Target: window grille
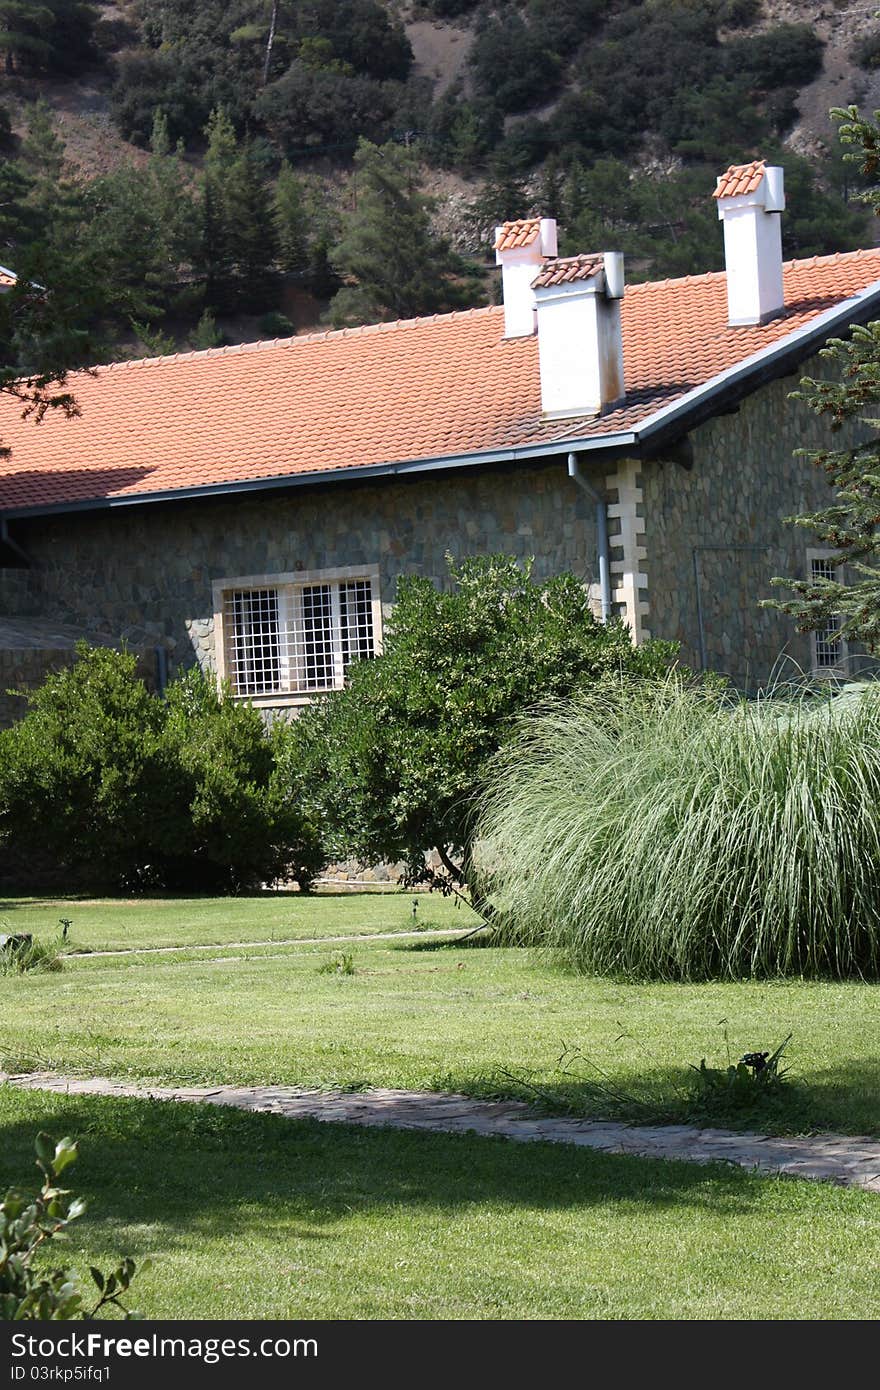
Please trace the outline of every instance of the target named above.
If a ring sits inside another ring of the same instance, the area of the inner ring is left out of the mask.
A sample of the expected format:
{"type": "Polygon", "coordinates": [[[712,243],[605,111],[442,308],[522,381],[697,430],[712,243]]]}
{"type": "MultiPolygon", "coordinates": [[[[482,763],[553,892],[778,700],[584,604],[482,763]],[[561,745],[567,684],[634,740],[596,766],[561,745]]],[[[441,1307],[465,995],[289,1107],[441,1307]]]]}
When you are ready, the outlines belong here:
{"type": "Polygon", "coordinates": [[[306,695],[341,687],[352,661],[372,658],[376,651],[378,608],[372,579],[359,577],[310,583],[230,587],[222,589],[222,639],[225,673],[234,693],[241,696],[306,695]]]}
{"type": "MultiPolygon", "coordinates": [[[[812,635],[813,653],[813,667],[816,672],[839,670],[846,660],[847,654],[846,643],[839,637],[842,621],[840,615],[831,615],[820,628],[816,629],[812,635]]],[[[813,580],[839,582],[840,572],[829,555],[810,555],[810,573],[813,580]]]]}

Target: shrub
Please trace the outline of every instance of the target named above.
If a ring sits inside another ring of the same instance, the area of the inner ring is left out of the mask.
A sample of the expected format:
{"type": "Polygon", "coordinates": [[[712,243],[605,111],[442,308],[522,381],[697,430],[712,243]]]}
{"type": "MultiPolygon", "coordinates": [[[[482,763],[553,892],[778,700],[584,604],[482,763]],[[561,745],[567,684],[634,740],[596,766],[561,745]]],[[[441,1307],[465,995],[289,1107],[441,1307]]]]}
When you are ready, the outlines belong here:
{"type": "Polygon", "coordinates": [[[33,973],[47,973],[60,971],[62,967],[58,944],[44,943],[37,940],[23,940],[19,943],[14,940],[0,945],[0,977],[33,973]]]}
{"type": "Polygon", "coordinates": [[[60,1176],[77,1158],[77,1147],[67,1136],[56,1144],[43,1132],[36,1139],[37,1165],[44,1177],[40,1191],[35,1197],[10,1188],[0,1203],[0,1320],[7,1322],[26,1320],[67,1320],[93,1317],[110,1304],[127,1319],[139,1316],[122,1304],[135,1273],[135,1261],[126,1257],[108,1277],[94,1267],[90,1271],[99,1293],[90,1306],[82,1289],[68,1268],[37,1268],[39,1255],[53,1241],[63,1237],[70,1222],[82,1215],[87,1205],[58,1184],[60,1176]]]}
{"type": "Polygon", "coordinates": [[[331,693],[305,710],[290,731],[294,795],[309,809],[315,824],[325,826],[328,857],[406,863],[408,882],[426,881],[443,888],[466,883],[479,894],[471,863],[472,799],[484,780],[487,762],[509,735],[512,718],[541,698],[568,694],[617,669],[651,675],[664,670],[674,656],[671,644],[653,642],[634,649],[626,626],[616,621],[604,626],[593,617],[583,584],[571,573],[538,584],[512,557],[496,556],[450,563],[451,591],[441,592],[425,577],[402,578],[382,655],[351,667],[346,690],[331,693]],[[424,852],[435,847],[445,868],[439,876],[426,868],[424,852]]]}
{"type": "Polygon", "coordinates": [[[380,82],[363,75],[342,73],[326,68],[313,69],[297,59],[280,78],[263,89],[255,103],[255,112],[275,141],[293,157],[310,148],[354,148],[359,137],[381,142],[391,135],[395,111],[403,89],[393,82],[380,82]]]}
{"type": "Polygon", "coordinates": [[[33,697],[27,717],[0,735],[0,831],[18,851],[47,851],[95,884],[146,888],[171,887],[197,891],[236,891],[301,871],[307,880],[317,867],[316,842],[287,791],[280,786],[275,771],[276,740],[253,707],[239,703],[196,670],[171,683],[164,701],[149,692],[137,675],[133,655],[81,645],[75,666],[51,676],[33,697]]]}
{"type": "Polygon", "coordinates": [[[286,338],[294,335],[295,327],[289,318],[279,311],[272,311],[265,314],[259,319],[258,326],[260,333],[270,338],[286,338]]]}
{"type": "Polygon", "coordinates": [[[852,46],[850,50],[850,59],[860,67],[869,70],[873,70],[880,66],[880,30],[874,29],[859,37],[852,46]]]}
{"type": "Polygon", "coordinates": [[[238,702],[198,670],[191,670],[169,685],[162,742],[169,792],[153,819],[152,836],[156,857],[147,872],[163,885],[198,891],[238,891],[291,875],[308,881],[316,868],[313,840],[293,800],[280,795],[274,773],[274,740],[254,706],[238,702]]]}
{"type": "Polygon", "coordinates": [[[731,73],[745,76],[754,89],[771,93],[775,87],[807,85],[821,72],[824,43],[809,24],[781,24],[761,34],[735,40],[726,47],[726,66],[731,73]]]}
{"type": "Polygon", "coordinates": [[[558,947],[582,971],[671,979],[789,975],[878,976],[880,954],[880,686],[868,686],[859,700],[802,692],[749,704],[676,675],[659,684],[616,681],[520,724],[518,735],[496,764],[482,819],[480,853],[511,941],[558,947]]]}
{"type": "Polygon", "coordinates": [[[51,675],[31,699],[27,716],[0,736],[0,831],[18,850],[47,851],[65,865],[87,866],[96,881],[118,881],[148,859],[150,828],[156,810],[167,796],[167,772],[160,743],[164,708],[137,677],[135,657],[110,650],[81,646],[74,666],[51,675]]]}

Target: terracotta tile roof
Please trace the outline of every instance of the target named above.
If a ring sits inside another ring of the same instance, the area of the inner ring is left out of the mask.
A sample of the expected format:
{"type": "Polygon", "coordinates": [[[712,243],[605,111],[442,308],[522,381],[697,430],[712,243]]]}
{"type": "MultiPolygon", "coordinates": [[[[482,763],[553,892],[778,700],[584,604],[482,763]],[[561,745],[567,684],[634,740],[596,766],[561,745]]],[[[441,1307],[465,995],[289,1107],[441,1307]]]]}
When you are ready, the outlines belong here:
{"type": "Polygon", "coordinates": [[[547,260],[532,284],[532,289],[542,288],[591,279],[603,266],[603,254],[582,254],[570,257],[547,260]]]}
{"type": "Polygon", "coordinates": [[[719,176],[713,195],[716,199],[744,195],[755,191],[763,178],[766,166],[766,160],[760,159],[741,166],[730,166],[725,173],[719,176]]]}
{"type": "Polygon", "coordinates": [[[504,222],[494,244],[494,250],[499,251],[522,248],[533,244],[540,234],[540,218],[504,222]]]}
{"type": "Polygon", "coordinates": [[[629,286],[621,305],[627,397],[623,406],[599,418],[548,421],[542,418],[537,338],[504,339],[502,307],[102,367],[68,379],[83,414],[72,421],[50,411],[41,424],[22,420],[16,402],[0,399],[0,442],[13,448],[11,457],[0,460],[0,508],[24,508],[238,483],[557,443],[635,429],[661,407],[810,323],[817,315],[880,280],[880,249],[791,262],[784,267],[786,314],[761,326],[729,328],[724,273],[629,286]]]}
{"type": "Polygon", "coordinates": [[[0,286],[7,287],[12,287],[17,283],[18,278],[15,272],[9,270],[0,265],[0,286]]]}

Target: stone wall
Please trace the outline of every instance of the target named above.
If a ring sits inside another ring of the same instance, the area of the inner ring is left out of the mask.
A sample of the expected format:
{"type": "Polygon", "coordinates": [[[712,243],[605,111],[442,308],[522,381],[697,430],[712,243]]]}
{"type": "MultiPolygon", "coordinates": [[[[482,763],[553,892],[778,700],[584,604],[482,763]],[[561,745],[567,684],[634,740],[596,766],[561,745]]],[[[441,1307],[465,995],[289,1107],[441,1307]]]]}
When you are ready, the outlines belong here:
{"type": "MultiPolygon", "coordinates": [[[[569,569],[595,583],[596,538],[593,506],[566,473],[565,457],[544,462],[297,489],[18,521],[14,536],[34,558],[35,570],[0,583],[0,600],[8,613],[33,614],[148,652],[160,644],[169,652],[171,670],[197,662],[214,669],[212,582],[223,578],[379,564],[382,605],[390,607],[400,575],[417,573],[445,583],[447,551],[457,558],[501,552],[534,559],[538,579],[569,569]]],[[[769,384],[743,401],[737,413],[720,416],[692,431],[693,469],[672,462],[620,460],[592,473],[608,497],[616,606],[642,634],[677,640],[685,663],[701,666],[699,596],[706,662],[747,688],[764,681],[783,653],[808,670],[810,638],[797,635],[789,618],[758,606],[775,574],[803,574],[810,536],[784,524],[784,516],[813,509],[830,495],[822,477],[792,451],[828,442],[828,427],[802,404],[787,400],[795,378],[769,384]]],[[[804,370],[821,373],[825,366],[816,358],[804,370]]]]}
{"type": "MultiPolygon", "coordinates": [[[[26,714],[29,694],[43,684],[48,675],[75,662],[77,643],[83,639],[91,645],[112,645],[111,639],[85,629],[50,622],[38,617],[11,618],[0,615],[0,727],[6,727],[26,714]]],[[[138,660],[138,672],[151,688],[155,683],[155,658],[152,652],[134,652],[138,660]]],[[[6,573],[0,569],[0,581],[6,573]]]]}
{"type": "Polygon", "coordinates": [[[140,649],[162,644],[169,650],[172,670],[198,661],[206,670],[214,667],[212,581],[229,577],[379,564],[382,605],[390,606],[401,574],[422,574],[444,584],[447,551],[457,558],[501,552],[535,559],[535,577],[544,578],[569,568],[588,582],[595,581],[596,541],[593,508],[567,475],[564,456],[546,464],[425,475],[404,479],[294,490],[274,496],[254,494],[16,522],[16,537],[33,558],[44,590],[41,609],[46,618],[82,627],[140,649]]]}
{"type": "MultiPolygon", "coordinates": [[[[754,690],[775,668],[786,676],[811,669],[810,636],[796,633],[792,620],[776,611],[759,607],[759,599],[788,596],[770,585],[772,576],[805,576],[807,548],[818,545],[811,532],[785,524],[784,517],[816,510],[833,496],[823,476],[809,461],[793,457],[795,449],[827,446],[831,439],[829,422],[813,414],[804,403],[787,399],[797,380],[789,377],[769,384],[744,400],[736,414],[717,417],[692,432],[694,464],[689,472],[678,463],[650,461],[639,466],[646,559],[640,562],[647,575],[647,627],[653,636],[681,642],[681,660],[697,668],[701,666],[700,611],[701,605],[706,666],[728,674],[739,687],[754,690]]],[[[827,365],[817,358],[805,364],[802,374],[827,376],[827,365]]],[[[836,447],[846,447],[845,434],[835,435],[836,447]]],[[[858,669],[862,660],[854,654],[851,668],[858,669]]]]}

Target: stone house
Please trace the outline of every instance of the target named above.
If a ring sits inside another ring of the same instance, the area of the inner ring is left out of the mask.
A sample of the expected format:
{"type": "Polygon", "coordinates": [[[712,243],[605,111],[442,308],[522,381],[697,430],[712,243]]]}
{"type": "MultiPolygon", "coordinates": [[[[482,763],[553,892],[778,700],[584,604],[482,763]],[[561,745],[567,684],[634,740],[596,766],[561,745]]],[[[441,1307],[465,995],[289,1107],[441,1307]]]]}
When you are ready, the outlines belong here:
{"type": "MultiPolygon", "coordinates": [[[[138,649],[158,675],[196,661],[229,681],[236,695],[271,709],[295,705],[341,683],[350,660],[376,652],[399,575],[418,572],[444,582],[446,557],[503,552],[534,559],[538,577],[572,569],[591,587],[597,616],[622,615],[637,643],[650,635],[679,641],[684,662],[727,672],[742,687],[763,681],[784,653],[806,669],[841,672],[854,659],[825,633],[799,637],[789,619],[758,606],[774,574],[827,574],[828,558],[782,518],[822,504],[827,484],[793,450],[825,441],[826,425],[787,397],[800,374],[823,371],[815,353],[827,339],[880,315],[880,249],[782,263],[780,228],[784,200],[781,172],[758,161],[722,174],[715,192],[725,243],[726,271],[625,287],[621,255],[612,252],[559,259],[553,220],[526,219],[497,229],[504,306],[107,366],[71,379],[81,417],[22,421],[12,403],[0,410],[0,439],[13,450],[0,464],[0,675],[3,687],[32,684],[47,667],[68,660],[77,634],[138,649]]],[[[12,718],[17,701],[6,699],[0,718],[12,718]]]]}

